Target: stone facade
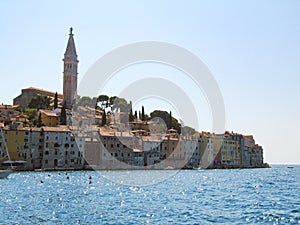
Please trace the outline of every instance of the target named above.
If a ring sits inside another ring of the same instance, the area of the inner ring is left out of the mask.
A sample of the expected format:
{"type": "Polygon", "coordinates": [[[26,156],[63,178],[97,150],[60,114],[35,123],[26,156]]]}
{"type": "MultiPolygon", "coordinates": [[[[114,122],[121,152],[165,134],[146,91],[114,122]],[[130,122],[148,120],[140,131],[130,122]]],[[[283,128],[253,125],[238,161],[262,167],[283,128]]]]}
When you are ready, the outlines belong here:
{"type": "MultiPolygon", "coordinates": [[[[33,97],[38,95],[42,95],[46,96],[50,98],[50,105],[53,105],[54,100],[55,96],[55,92],[53,92],[45,90],[38,88],[33,87],[29,87],[21,90],[21,94],[15,98],[14,97],[13,103],[14,105],[18,105],[23,108],[27,108],[28,106],[28,105],[33,97]]],[[[58,100],[60,106],[63,98],[63,96],[62,94],[58,94],[58,100]]]]}
{"type": "Polygon", "coordinates": [[[69,38],[63,60],[64,64],[63,73],[63,94],[64,98],[63,101],[65,102],[67,109],[71,109],[75,99],[77,95],[77,88],[78,62],[74,39],[73,36],[74,34],[72,33],[73,29],[71,27],[70,29],[69,38]]]}

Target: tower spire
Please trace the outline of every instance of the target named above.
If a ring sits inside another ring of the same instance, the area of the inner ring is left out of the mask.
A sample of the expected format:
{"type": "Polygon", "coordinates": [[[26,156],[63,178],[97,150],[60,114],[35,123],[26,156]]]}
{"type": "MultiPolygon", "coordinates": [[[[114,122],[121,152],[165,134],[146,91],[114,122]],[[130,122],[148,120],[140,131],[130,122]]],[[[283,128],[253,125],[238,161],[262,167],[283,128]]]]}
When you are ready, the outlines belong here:
{"type": "Polygon", "coordinates": [[[75,57],[75,55],[77,59],[77,56],[75,44],[73,36],[74,36],[73,32],[73,28],[71,26],[70,30],[69,37],[66,50],[65,53],[65,57],[67,56],[71,57],[75,57]]]}
{"type": "Polygon", "coordinates": [[[70,30],[69,37],[63,61],[64,62],[63,81],[63,97],[67,108],[71,109],[75,98],[76,98],[77,92],[77,77],[78,61],[75,44],[73,36],[74,36],[73,32],[73,28],[71,26],[70,30]]]}

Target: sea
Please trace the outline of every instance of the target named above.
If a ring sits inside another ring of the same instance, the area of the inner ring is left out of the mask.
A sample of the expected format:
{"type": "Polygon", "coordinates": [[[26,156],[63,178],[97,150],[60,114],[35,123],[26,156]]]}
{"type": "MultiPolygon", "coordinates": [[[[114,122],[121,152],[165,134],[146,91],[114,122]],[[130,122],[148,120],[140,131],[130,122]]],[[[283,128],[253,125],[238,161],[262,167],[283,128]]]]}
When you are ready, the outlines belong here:
{"type": "Polygon", "coordinates": [[[0,224],[300,224],[300,166],[272,165],[272,168],[254,169],[210,170],[162,170],[112,171],[86,171],[26,172],[15,172],[6,179],[0,179],[0,224]]]}

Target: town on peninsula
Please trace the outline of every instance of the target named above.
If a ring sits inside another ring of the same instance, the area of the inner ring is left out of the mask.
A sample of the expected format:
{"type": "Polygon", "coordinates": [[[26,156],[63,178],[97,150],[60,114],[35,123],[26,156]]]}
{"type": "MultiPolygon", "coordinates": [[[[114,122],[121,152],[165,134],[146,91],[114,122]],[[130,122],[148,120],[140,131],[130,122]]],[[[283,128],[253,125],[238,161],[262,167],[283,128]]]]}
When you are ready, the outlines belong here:
{"type": "Polygon", "coordinates": [[[205,169],[240,168],[257,168],[268,167],[263,158],[263,148],[255,142],[253,135],[246,135],[229,131],[220,134],[204,131],[200,132],[181,123],[169,112],[158,109],[146,115],[144,107],[133,112],[132,102],[120,97],[102,94],[98,96],[77,96],[78,60],[74,39],[73,29],[71,27],[63,61],[63,94],[34,87],[23,88],[20,95],[14,98],[11,105],[0,104],[0,169],[6,169],[12,166],[16,170],[30,171],[35,170],[72,170],[157,169],[205,169]]]}

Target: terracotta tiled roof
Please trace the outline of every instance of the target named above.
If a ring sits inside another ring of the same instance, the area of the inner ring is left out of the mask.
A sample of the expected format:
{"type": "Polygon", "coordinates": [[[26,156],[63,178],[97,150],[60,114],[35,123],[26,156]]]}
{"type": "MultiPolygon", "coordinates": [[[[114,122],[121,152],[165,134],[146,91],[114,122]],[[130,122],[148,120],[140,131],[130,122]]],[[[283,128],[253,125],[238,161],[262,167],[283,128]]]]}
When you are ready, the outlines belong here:
{"type": "Polygon", "coordinates": [[[58,115],[54,112],[50,110],[40,110],[42,109],[38,110],[42,113],[43,113],[48,116],[53,117],[58,117],[58,115]]]}
{"type": "Polygon", "coordinates": [[[0,109],[16,109],[20,106],[17,105],[0,105],[0,109]]]}
{"type": "MultiPolygon", "coordinates": [[[[25,90],[33,90],[45,93],[46,94],[55,95],[56,92],[54,92],[46,90],[39,88],[33,87],[30,87],[22,89],[22,91],[25,90]]],[[[58,92],[58,97],[61,98],[63,98],[63,95],[59,93],[58,92]]]]}

